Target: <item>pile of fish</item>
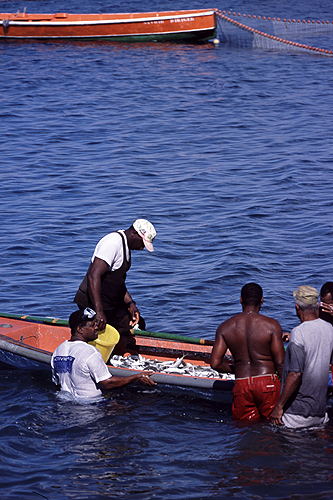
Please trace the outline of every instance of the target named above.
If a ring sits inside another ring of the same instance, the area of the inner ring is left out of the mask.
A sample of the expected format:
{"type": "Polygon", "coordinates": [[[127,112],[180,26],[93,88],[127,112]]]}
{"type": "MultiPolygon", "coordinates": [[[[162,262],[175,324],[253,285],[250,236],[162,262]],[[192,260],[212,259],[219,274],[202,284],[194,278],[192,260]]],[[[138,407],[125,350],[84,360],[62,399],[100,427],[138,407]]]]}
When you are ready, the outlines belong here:
{"type": "Polygon", "coordinates": [[[183,375],[188,376],[197,377],[220,378],[218,379],[234,380],[234,375],[227,373],[220,373],[209,367],[194,365],[184,361],[184,357],[179,358],[175,361],[162,361],[146,359],[139,354],[135,355],[131,355],[127,357],[123,357],[119,355],[113,355],[108,362],[115,367],[132,369],[139,371],[148,370],[160,373],[183,375]]]}

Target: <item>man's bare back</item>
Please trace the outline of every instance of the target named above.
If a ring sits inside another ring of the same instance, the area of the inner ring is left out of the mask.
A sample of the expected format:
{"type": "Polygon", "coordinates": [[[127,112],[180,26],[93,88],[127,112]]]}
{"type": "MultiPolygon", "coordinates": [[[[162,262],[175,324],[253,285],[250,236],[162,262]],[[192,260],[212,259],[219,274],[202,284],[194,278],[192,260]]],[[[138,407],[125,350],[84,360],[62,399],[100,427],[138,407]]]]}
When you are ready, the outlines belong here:
{"type": "Polygon", "coordinates": [[[264,315],[259,314],[254,306],[247,306],[243,312],[231,318],[220,325],[216,333],[216,338],[211,358],[211,366],[219,371],[225,371],[219,369],[224,356],[227,349],[229,349],[234,359],[234,369],[236,378],[251,377],[261,375],[277,373],[281,377],[282,373],[284,356],[284,349],[282,339],[282,331],[281,327],[277,321],[264,315]]]}
{"type": "Polygon", "coordinates": [[[253,420],[263,418],[268,419],[279,397],[281,385],[279,378],[282,374],[284,358],[284,348],[282,340],[282,330],[280,324],[275,320],[259,313],[263,301],[262,288],[255,283],[249,283],[242,288],[241,295],[241,301],[243,312],[234,316],[223,323],[218,327],[211,357],[211,367],[220,372],[234,372],[236,378],[233,390],[233,403],[232,410],[233,418],[253,420]],[[228,348],[234,359],[234,367],[231,366],[223,360],[228,348]]]}
{"type": "Polygon", "coordinates": [[[282,340],[282,330],[280,324],[272,318],[259,314],[260,309],[263,302],[262,290],[259,285],[251,283],[244,286],[242,290],[241,302],[243,311],[224,322],[218,327],[211,357],[211,367],[220,372],[232,372],[231,367],[222,360],[228,348],[234,359],[234,371],[236,378],[250,377],[277,373],[281,379],[285,352],[282,340]]]}

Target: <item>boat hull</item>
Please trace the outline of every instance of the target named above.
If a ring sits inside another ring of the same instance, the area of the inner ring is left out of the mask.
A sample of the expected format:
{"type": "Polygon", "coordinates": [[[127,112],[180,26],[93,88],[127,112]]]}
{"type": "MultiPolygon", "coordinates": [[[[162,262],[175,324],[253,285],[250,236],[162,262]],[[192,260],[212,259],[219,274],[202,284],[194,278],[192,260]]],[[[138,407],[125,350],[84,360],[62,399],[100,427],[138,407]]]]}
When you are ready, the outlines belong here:
{"type": "MultiPolygon", "coordinates": [[[[65,340],[70,338],[70,331],[66,321],[43,318],[39,318],[21,319],[14,315],[0,316],[0,364],[22,370],[40,370],[50,373],[51,369],[50,363],[53,351],[65,340]]],[[[192,338],[166,334],[166,338],[160,338],[158,334],[150,332],[142,332],[138,334],[122,336],[113,353],[126,357],[133,355],[139,355],[160,361],[173,361],[182,356],[193,365],[204,367],[209,367],[209,360],[213,342],[197,339],[197,343],[194,343],[192,338]]],[[[230,402],[233,385],[233,380],[224,380],[219,378],[191,376],[163,373],[155,373],[151,376],[157,383],[159,389],[187,391],[186,393],[191,392],[199,396],[220,401],[230,402]]],[[[139,372],[134,369],[116,367],[108,364],[108,369],[112,375],[121,376],[128,376],[139,372]]]]}
{"type": "Polygon", "coordinates": [[[0,22],[3,26],[0,30],[0,40],[69,41],[104,41],[141,42],[154,41],[158,42],[171,41],[184,41],[202,43],[216,36],[216,20],[215,9],[199,9],[201,10],[176,11],[149,13],[117,14],[69,14],[65,13],[49,14],[28,14],[24,13],[10,14],[0,13],[0,22]]]}

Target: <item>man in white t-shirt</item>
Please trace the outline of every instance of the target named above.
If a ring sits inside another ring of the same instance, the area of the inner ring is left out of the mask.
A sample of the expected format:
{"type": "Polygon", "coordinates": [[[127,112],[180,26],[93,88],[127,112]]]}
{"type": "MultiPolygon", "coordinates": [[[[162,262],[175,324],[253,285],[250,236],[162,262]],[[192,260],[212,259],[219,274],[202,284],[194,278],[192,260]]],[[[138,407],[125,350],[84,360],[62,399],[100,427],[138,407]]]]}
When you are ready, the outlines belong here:
{"type": "Polygon", "coordinates": [[[155,251],[152,243],[156,235],[155,227],[148,221],[144,219],[137,219],[130,228],[111,233],[102,238],[98,243],[93,254],[89,268],[75,296],[74,301],[82,310],[87,307],[93,308],[96,312],[96,319],[100,330],[105,329],[106,322],[117,329],[119,333],[124,333],[138,324],[140,329],[145,330],[145,324],[134,301],[128,291],[125,284],[127,272],[131,265],[131,250],[142,250],[146,248],[151,252],[155,251]]]}
{"type": "Polygon", "coordinates": [[[84,311],[78,310],[71,314],[69,320],[69,324],[71,328],[71,339],[62,343],[54,352],[51,359],[52,377],[53,382],[64,391],[71,394],[74,398],[81,401],[98,399],[103,395],[103,390],[107,390],[124,387],[136,381],[140,381],[144,385],[152,386],[157,384],[150,378],[151,372],[142,372],[132,376],[122,377],[112,376],[109,371],[104,361],[100,352],[92,345],[87,343],[94,340],[98,337],[98,328],[96,318],[96,312],[87,307],[84,311]]]}

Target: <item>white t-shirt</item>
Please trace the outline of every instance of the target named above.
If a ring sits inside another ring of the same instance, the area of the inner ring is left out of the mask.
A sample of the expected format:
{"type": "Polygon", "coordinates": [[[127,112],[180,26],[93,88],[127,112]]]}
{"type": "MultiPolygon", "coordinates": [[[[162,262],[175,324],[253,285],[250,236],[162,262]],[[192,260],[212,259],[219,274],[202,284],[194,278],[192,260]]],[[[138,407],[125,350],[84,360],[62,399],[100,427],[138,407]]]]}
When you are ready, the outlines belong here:
{"type": "Polygon", "coordinates": [[[102,391],[96,387],[98,383],[111,377],[111,375],[104,361],[100,352],[93,346],[82,341],[64,341],[54,352],[51,359],[52,375],[52,379],[55,384],[61,386],[61,390],[69,392],[73,396],[78,399],[90,399],[102,396],[102,391]]]}
{"type": "MultiPolygon", "coordinates": [[[[124,258],[123,257],[123,246],[122,237],[118,233],[114,232],[103,237],[98,243],[95,248],[91,261],[92,263],[96,257],[105,261],[109,266],[109,270],[113,271],[118,269],[122,266],[124,258]]],[[[129,260],[129,251],[126,236],[123,230],[119,231],[124,235],[125,241],[126,256],[126,260],[129,260]]]]}

